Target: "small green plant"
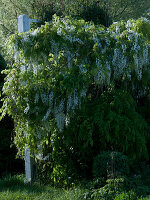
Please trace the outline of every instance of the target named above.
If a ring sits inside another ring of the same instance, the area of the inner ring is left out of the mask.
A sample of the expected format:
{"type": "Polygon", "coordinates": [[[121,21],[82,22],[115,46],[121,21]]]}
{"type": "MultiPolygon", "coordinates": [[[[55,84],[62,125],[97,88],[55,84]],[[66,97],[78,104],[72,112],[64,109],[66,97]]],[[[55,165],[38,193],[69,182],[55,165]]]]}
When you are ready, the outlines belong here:
{"type": "Polygon", "coordinates": [[[91,193],[91,198],[94,200],[135,200],[144,199],[142,198],[146,196],[144,193],[139,193],[138,191],[142,186],[140,183],[139,186],[135,185],[134,187],[130,185],[126,185],[132,183],[126,178],[118,178],[116,179],[108,179],[106,182],[108,183],[105,186],[98,189],[93,190],[92,195],[91,193]]]}
{"type": "Polygon", "coordinates": [[[86,188],[91,190],[92,189],[97,189],[104,186],[106,184],[106,180],[104,178],[100,177],[99,178],[95,178],[91,181],[86,184],[86,188]]]}
{"type": "Polygon", "coordinates": [[[130,190],[132,191],[127,192],[123,192],[115,197],[114,200],[138,200],[139,199],[134,191],[130,190]]]}
{"type": "Polygon", "coordinates": [[[124,179],[122,178],[118,179],[109,179],[107,180],[107,184],[105,186],[98,189],[94,190],[91,196],[94,200],[100,199],[101,200],[111,200],[121,193],[122,192],[124,191],[124,179]]]}

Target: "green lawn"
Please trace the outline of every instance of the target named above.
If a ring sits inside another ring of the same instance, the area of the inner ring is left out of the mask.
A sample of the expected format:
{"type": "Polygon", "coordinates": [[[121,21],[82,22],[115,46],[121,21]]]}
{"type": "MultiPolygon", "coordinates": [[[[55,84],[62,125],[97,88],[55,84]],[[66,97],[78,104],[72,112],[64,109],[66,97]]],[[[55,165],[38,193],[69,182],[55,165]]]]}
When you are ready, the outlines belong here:
{"type": "Polygon", "coordinates": [[[36,183],[32,185],[32,186],[28,184],[24,184],[23,177],[24,176],[15,176],[13,177],[7,177],[4,179],[0,180],[0,200],[33,200],[31,199],[40,200],[80,200],[84,199],[83,197],[84,191],[79,188],[71,189],[60,189],[49,186],[41,186],[40,184],[36,183]]]}

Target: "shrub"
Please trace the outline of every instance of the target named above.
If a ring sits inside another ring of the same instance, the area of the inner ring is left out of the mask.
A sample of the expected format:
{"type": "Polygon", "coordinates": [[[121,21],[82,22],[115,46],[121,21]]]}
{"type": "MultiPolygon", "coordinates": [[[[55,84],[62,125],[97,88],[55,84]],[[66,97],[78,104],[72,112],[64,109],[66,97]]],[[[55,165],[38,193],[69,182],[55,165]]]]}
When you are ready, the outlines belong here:
{"type": "Polygon", "coordinates": [[[93,159],[97,154],[103,151],[115,151],[122,152],[130,158],[137,160],[147,159],[147,150],[146,143],[149,135],[148,130],[148,125],[137,111],[137,102],[140,95],[147,96],[149,89],[149,77],[145,78],[149,73],[149,45],[143,34],[139,35],[136,30],[132,30],[134,24],[134,28],[137,21],[132,21],[130,28],[130,23],[121,22],[122,27],[120,28],[118,23],[109,28],[101,26],[95,26],[93,22],[88,23],[83,20],[75,20],[68,17],[62,18],[54,16],[51,24],[47,23],[39,29],[25,33],[13,35],[10,39],[9,45],[16,59],[14,65],[6,71],[7,77],[3,89],[4,93],[7,97],[4,101],[2,109],[2,117],[7,113],[13,117],[16,125],[15,130],[16,134],[15,141],[20,155],[24,153],[26,145],[30,146],[30,153],[37,155],[41,152],[41,160],[47,158],[46,152],[50,155],[51,169],[53,180],[61,181],[71,174],[77,174],[77,177],[86,177],[91,176],[93,159]],[[133,97],[128,93],[132,92],[133,97]],[[141,93],[137,95],[140,90],[141,93]]]}

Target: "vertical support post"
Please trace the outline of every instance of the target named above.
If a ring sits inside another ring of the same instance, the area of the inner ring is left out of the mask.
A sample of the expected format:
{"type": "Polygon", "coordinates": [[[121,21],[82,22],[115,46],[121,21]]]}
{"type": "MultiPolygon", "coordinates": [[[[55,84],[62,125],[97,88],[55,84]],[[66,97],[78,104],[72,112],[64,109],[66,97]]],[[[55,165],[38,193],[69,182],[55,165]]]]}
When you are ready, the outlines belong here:
{"type": "MultiPolygon", "coordinates": [[[[25,150],[25,173],[27,182],[30,182],[30,184],[33,180],[34,175],[33,166],[33,160],[30,156],[30,149],[28,148],[26,149],[25,150]]],[[[23,14],[25,15],[20,15],[18,18],[18,31],[19,33],[24,32],[26,32],[30,30],[30,22],[32,22],[27,15],[23,14]]]]}
{"type": "Polygon", "coordinates": [[[31,183],[32,181],[32,164],[30,154],[30,149],[25,149],[25,173],[26,181],[31,183]]]}
{"type": "Polygon", "coordinates": [[[18,18],[18,31],[19,33],[24,32],[26,32],[30,30],[30,20],[28,16],[24,14],[25,15],[20,15],[18,18]]]}

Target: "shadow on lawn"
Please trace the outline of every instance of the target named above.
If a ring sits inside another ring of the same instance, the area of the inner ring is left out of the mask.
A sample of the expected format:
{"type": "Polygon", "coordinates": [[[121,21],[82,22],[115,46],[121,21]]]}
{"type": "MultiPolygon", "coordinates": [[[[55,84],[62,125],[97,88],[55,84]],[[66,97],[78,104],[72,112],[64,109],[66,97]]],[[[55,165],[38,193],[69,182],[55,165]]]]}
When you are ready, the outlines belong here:
{"type": "Polygon", "coordinates": [[[12,176],[8,176],[0,180],[0,192],[9,191],[14,192],[19,191],[23,192],[24,191],[28,193],[39,193],[37,194],[43,193],[46,189],[42,186],[37,183],[32,184],[26,183],[24,183],[24,176],[22,175],[18,175],[11,177],[12,176]]]}

